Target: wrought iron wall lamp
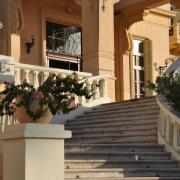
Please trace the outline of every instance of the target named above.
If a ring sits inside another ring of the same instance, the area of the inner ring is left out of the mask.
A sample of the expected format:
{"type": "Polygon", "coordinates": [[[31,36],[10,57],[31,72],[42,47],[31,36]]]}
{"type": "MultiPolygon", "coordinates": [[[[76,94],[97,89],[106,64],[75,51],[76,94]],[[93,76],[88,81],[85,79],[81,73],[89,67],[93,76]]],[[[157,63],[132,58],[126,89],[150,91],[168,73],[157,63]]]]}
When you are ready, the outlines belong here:
{"type": "Polygon", "coordinates": [[[35,43],[35,41],[34,37],[32,37],[31,42],[27,42],[26,44],[27,52],[28,55],[31,51],[31,50],[35,43]]]}

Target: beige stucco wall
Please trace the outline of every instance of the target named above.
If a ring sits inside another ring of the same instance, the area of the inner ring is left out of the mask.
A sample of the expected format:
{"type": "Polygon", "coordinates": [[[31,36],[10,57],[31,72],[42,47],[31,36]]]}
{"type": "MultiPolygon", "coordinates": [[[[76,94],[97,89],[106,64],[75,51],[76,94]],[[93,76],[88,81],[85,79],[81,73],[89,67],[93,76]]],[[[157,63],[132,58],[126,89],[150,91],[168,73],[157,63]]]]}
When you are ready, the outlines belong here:
{"type": "MultiPolygon", "coordinates": [[[[52,1],[46,0],[23,0],[22,2],[22,6],[24,17],[25,26],[22,32],[21,33],[21,55],[20,59],[22,63],[32,64],[39,65],[44,64],[44,56],[45,50],[41,48],[43,48],[42,41],[44,41],[43,36],[45,36],[45,32],[44,30],[45,28],[42,19],[48,18],[46,14],[50,11],[49,19],[51,19],[51,21],[57,21],[60,23],[64,22],[67,17],[66,16],[74,17],[74,22],[76,25],[76,17],[80,17],[81,15],[81,11],[80,6],[77,5],[74,1],[75,0],[50,0],[52,1]],[[29,54],[26,53],[26,43],[31,41],[32,35],[35,39],[35,44],[33,48],[32,47],[32,52],[29,54]]],[[[66,21],[67,24],[73,22],[67,21],[66,21]]]]}
{"type": "MultiPolygon", "coordinates": [[[[154,80],[158,73],[155,69],[153,65],[155,62],[159,66],[160,66],[164,65],[164,60],[169,57],[169,18],[168,16],[164,16],[157,13],[150,12],[148,15],[144,16],[144,20],[136,23],[131,26],[129,31],[133,38],[138,38],[142,39],[146,41],[150,41],[151,43],[151,52],[146,53],[145,61],[150,61],[152,62],[148,62],[148,66],[146,67],[145,72],[146,81],[149,80],[154,80]]],[[[116,41],[116,46],[120,46],[115,48],[116,49],[116,66],[120,66],[116,68],[116,78],[117,76],[116,85],[116,99],[118,100],[122,100],[131,98],[131,91],[132,87],[131,82],[131,69],[130,55],[125,54],[120,58],[117,53],[122,53],[121,48],[123,41],[121,40],[118,44],[116,41]]],[[[162,8],[168,10],[169,6],[170,5],[166,5],[162,7],[158,7],[158,8],[162,8]]],[[[120,32],[121,27],[116,25],[114,26],[119,29],[120,32]]],[[[114,39],[117,41],[120,39],[116,38],[114,39]]],[[[121,19],[120,19],[115,22],[121,21],[121,19]]],[[[152,93],[147,94],[152,96],[152,93]]],[[[118,31],[116,28],[116,32],[118,31]]],[[[117,19],[119,18],[118,16],[117,19]]],[[[115,36],[116,37],[117,33],[115,36]]]]}
{"type": "MultiPolygon", "coordinates": [[[[169,57],[169,21],[167,17],[161,17],[157,15],[153,14],[150,15],[146,17],[145,16],[145,21],[137,23],[132,26],[131,33],[135,36],[143,37],[147,38],[152,41],[152,66],[155,62],[156,63],[161,66],[164,65],[164,60],[169,57]]],[[[153,80],[157,74],[157,73],[158,72],[154,71],[154,67],[152,67],[153,76],[153,80]]]]}

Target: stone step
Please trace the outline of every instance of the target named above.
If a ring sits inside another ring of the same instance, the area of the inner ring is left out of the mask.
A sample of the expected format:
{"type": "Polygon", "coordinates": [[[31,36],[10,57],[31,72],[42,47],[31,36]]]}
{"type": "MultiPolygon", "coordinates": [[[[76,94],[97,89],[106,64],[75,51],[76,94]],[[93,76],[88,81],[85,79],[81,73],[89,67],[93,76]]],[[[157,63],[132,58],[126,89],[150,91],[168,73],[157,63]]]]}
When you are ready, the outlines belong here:
{"type": "Polygon", "coordinates": [[[115,115],[113,117],[113,115],[98,117],[94,116],[96,117],[84,117],[86,116],[79,118],[78,118],[74,120],[71,121],[74,122],[72,121],[76,122],[80,121],[83,122],[87,121],[87,124],[90,120],[91,121],[95,120],[100,122],[100,121],[102,122],[103,120],[114,121],[118,121],[125,120],[126,118],[127,122],[129,120],[135,120],[135,119],[137,120],[139,118],[141,120],[149,118],[157,120],[158,116],[158,114],[157,113],[153,114],[154,113],[149,114],[151,113],[147,113],[145,114],[135,115],[127,114],[122,116],[121,114],[121,116],[115,115]]]}
{"type": "Polygon", "coordinates": [[[100,168],[96,169],[66,169],[65,172],[65,178],[74,178],[78,179],[91,177],[92,178],[100,178],[98,177],[105,178],[122,178],[127,177],[125,178],[136,177],[180,177],[180,168],[134,168],[130,169],[130,168],[125,169],[121,168],[111,168],[105,169],[106,168],[101,169],[100,168]]]}
{"type": "Polygon", "coordinates": [[[154,115],[150,115],[138,116],[122,117],[116,117],[112,118],[106,117],[98,119],[94,118],[88,119],[82,119],[68,120],[66,126],[73,125],[88,124],[100,123],[103,124],[101,123],[112,122],[120,122],[120,121],[122,122],[133,121],[131,120],[136,121],[140,120],[147,121],[153,120],[157,119],[158,115],[156,114],[154,115]]]}
{"type": "Polygon", "coordinates": [[[79,143],[77,144],[82,143],[80,144],[89,143],[110,143],[108,144],[115,143],[127,143],[125,144],[132,143],[141,143],[146,144],[150,143],[153,144],[157,143],[157,136],[153,134],[154,135],[150,135],[142,136],[143,135],[137,136],[130,136],[122,137],[120,138],[119,136],[115,137],[96,137],[90,138],[92,137],[88,138],[75,138],[73,137],[72,139],[68,139],[67,142],[72,143],[79,143]]]}
{"type": "Polygon", "coordinates": [[[168,160],[65,160],[65,168],[68,169],[78,169],[76,168],[84,169],[88,169],[93,168],[91,169],[98,168],[148,168],[175,168],[179,165],[178,164],[176,161],[168,160]]]}
{"type": "Polygon", "coordinates": [[[117,126],[109,127],[106,129],[98,128],[89,130],[85,129],[80,130],[82,131],[78,131],[74,130],[73,132],[73,135],[90,134],[98,134],[102,135],[111,134],[131,134],[136,132],[140,133],[138,132],[144,131],[148,132],[149,131],[155,131],[156,134],[157,132],[157,128],[155,124],[146,126],[145,125],[139,126],[135,127],[137,126],[129,126],[128,128],[128,126],[124,128],[124,127],[121,128],[117,126]]]}
{"type": "MultiPolygon", "coordinates": [[[[162,178],[156,177],[132,177],[128,178],[130,177],[116,178],[106,178],[104,177],[100,178],[102,177],[99,177],[95,178],[78,178],[80,180],[180,180],[180,177],[160,177],[162,178]]],[[[77,178],[66,178],[65,180],[77,180],[77,178]]]]}
{"type": "Polygon", "coordinates": [[[123,131],[119,130],[113,131],[103,131],[95,132],[91,133],[93,132],[87,132],[89,133],[82,132],[80,131],[75,133],[73,130],[72,134],[73,138],[79,138],[83,139],[88,138],[94,138],[111,137],[118,137],[120,138],[132,136],[142,136],[155,135],[157,134],[157,130],[155,129],[151,129],[144,131],[142,130],[144,129],[139,129],[141,130],[127,130],[123,131]]]}
{"type": "Polygon", "coordinates": [[[157,153],[158,151],[159,153],[164,151],[164,146],[162,145],[153,145],[145,144],[147,145],[141,144],[69,144],[65,143],[65,151],[66,153],[75,152],[80,152],[103,153],[113,153],[128,152],[142,153],[151,152],[157,153]]]}
{"type": "Polygon", "coordinates": [[[88,116],[88,117],[96,115],[101,115],[103,112],[103,115],[116,114],[122,115],[120,114],[124,113],[128,113],[131,114],[131,113],[143,111],[144,112],[155,112],[159,113],[159,107],[143,107],[139,108],[137,105],[137,108],[125,108],[127,109],[123,108],[125,109],[120,108],[115,110],[108,110],[104,111],[106,110],[97,111],[95,110],[90,112],[86,112],[81,116],[88,116]]]}
{"type": "Polygon", "coordinates": [[[161,152],[141,152],[107,152],[101,151],[103,152],[66,152],[65,155],[65,159],[68,160],[84,160],[82,159],[91,160],[127,160],[169,160],[170,156],[170,154],[169,153],[161,152]]]}
{"type": "Polygon", "coordinates": [[[78,125],[79,124],[75,125],[77,124],[70,125],[66,125],[66,129],[70,129],[71,130],[76,129],[76,130],[80,129],[78,130],[89,128],[95,128],[99,127],[101,128],[105,128],[109,126],[116,126],[114,125],[121,127],[123,127],[138,126],[136,127],[140,126],[147,125],[145,126],[151,125],[149,126],[157,124],[157,120],[152,120],[148,121],[140,120],[139,121],[131,120],[132,121],[128,120],[130,121],[122,121],[124,122],[119,121],[113,122],[115,121],[109,121],[105,123],[101,123],[87,124],[88,125],[84,124],[78,125]]]}
{"type": "Polygon", "coordinates": [[[155,107],[158,108],[160,107],[157,105],[157,102],[154,102],[150,104],[152,105],[149,106],[149,104],[146,105],[142,104],[132,103],[123,105],[111,106],[113,107],[109,106],[110,107],[104,106],[106,107],[102,106],[96,106],[92,108],[92,110],[87,111],[87,113],[90,112],[88,113],[95,112],[99,112],[108,111],[119,110],[123,109],[121,110],[132,109],[136,109],[138,110],[145,107],[155,107]]]}
{"type": "Polygon", "coordinates": [[[126,125],[127,126],[120,126],[116,125],[108,126],[105,128],[100,127],[88,128],[83,128],[79,130],[78,128],[77,130],[75,129],[73,130],[73,134],[78,133],[76,134],[81,133],[91,133],[100,132],[119,131],[123,132],[124,131],[128,131],[137,130],[142,131],[142,130],[146,131],[147,130],[156,129],[157,127],[157,126],[154,122],[153,124],[147,125],[130,126],[126,125]]]}
{"type": "Polygon", "coordinates": [[[139,111],[135,112],[127,113],[125,111],[124,113],[110,114],[106,115],[105,113],[105,115],[102,113],[98,115],[94,115],[92,114],[91,116],[83,115],[85,114],[77,116],[75,117],[78,119],[82,119],[86,118],[84,119],[98,118],[102,118],[106,117],[107,119],[107,117],[111,118],[116,117],[124,117],[139,116],[144,116],[144,114],[149,115],[158,115],[158,112],[150,111],[139,111]]]}

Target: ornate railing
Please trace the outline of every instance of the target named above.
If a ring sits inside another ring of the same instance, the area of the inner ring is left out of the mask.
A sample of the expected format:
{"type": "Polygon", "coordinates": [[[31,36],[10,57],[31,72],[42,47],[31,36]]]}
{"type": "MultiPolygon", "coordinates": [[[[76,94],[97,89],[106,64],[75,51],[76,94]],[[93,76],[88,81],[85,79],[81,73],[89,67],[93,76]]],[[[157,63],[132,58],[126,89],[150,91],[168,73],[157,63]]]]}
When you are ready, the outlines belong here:
{"type": "MultiPolygon", "coordinates": [[[[46,80],[50,74],[54,73],[58,75],[65,76],[70,75],[74,72],[73,71],[65,70],[62,69],[48,68],[40,66],[30,65],[18,63],[18,64],[15,65],[15,82],[16,84],[20,84],[25,78],[27,82],[31,84],[36,88],[46,80]]],[[[90,89],[93,89],[95,93],[91,99],[87,100],[83,97],[76,97],[76,104],[80,104],[83,105],[89,102],[90,101],[97,99],[101,97],[105,97],[107,94],[107,86],[106,81],[107,77],[105,76],[93,76],[93,78],[91,73],[76,72],[81,82],[83,81],[85,82],[85,86],[90,89]]]]}
{"type": "MultiPolygon", "coordinates": [[[[177,160],[180,161],[180,113],[175,111],[168,103],[166,99],[162,96],[164,95],[157,95],[157,102],[160,108],[159,118],[158,123],[158,141],[160,144],[164,144],[167,151],[170,152],[171,152],[172,157],[177,160]]],[[[180,58],[176,57],[175,62],[168,67],[164,73],[165,74],[180,73],[180,58]]]]}
{"type": "Polygon", "coordinates": [[[160,108],[159,120],[158,123],[158,137],[159,143],[164,144],[165,144],[167,150],[171,152],[175,159],[180,160],[180,120],[180,114],[174,111],[166,102],[162,96],[157,96],[157,101],[160,108]]]}
{"type": "MultiPolygon", "coordinates": [[[[66,70],[53,68],[49,68],[41,66],[32,65],[26,64],[19,63],[15,64],[14,75],[15,73],[15,83],[17,84],[21,83],[25,78],[27,82],[32,84],[36,88],[41,84],[47,79],[49,75],[54,73],[58,75],[65,76],[70,75],[74,72],[72,71],[66,70]]],[[[77,72],[75,73],[78,75],[79,79],[86,79],[92,76],[92,74],[91,73],[77,72]]]]}
{"type": "MultiPolygon", "coordinates": [[[[5,81],[15,81],[16,84],[20,84],[25,78],[27,82],[31,84],[36,88],[40,85],[47,79],[50,74],[54,74],[64,76],[70,75],[74,72],[72,71],[66,70],[53,68],[49,68],[41,66],[31,65],[27,64],[17,63],[11,58],[4,56],[0,56],[0,82],[5,81]]],[[[93,77],[91,73],[77,72],[76,73],[80,80],[85,82],[84,85],[85,86],[90,89],[93,89],[95,93],[94,94],[92,98],[88,100],[83,97],[75,97],[75,104],[84,105],[89,103],[93,104],[92,101],[103,100],[100,98],[106,98],[107,96],[107,76],[94,76],[93,77]]],[[[0,119],[0,124],[3,130],[5,125],[17,123],[15,119],[12,117],[7,116],[0,119]]]]}

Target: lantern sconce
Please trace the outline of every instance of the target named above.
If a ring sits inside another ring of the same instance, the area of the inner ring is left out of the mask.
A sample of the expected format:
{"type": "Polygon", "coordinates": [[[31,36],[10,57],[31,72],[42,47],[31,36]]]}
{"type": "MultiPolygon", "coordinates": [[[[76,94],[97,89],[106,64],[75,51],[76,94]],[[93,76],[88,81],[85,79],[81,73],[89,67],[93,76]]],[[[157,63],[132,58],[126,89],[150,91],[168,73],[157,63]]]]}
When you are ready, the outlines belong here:
{"type": "Polygon", "coordinates": [[[28,55],[31,51],[31,50],[35,43],[35,40],[33,36],[32,37],[31,42],[27,42],[26,45],[26,47],[27,51],[26,51],[28,55]]]}
{"type": "Polygon", "coordinates": [[[164,71],[165,70],[166,70],[170,61],[168,57],[167,59],[165,59],[164,63],[165,65],[163,66],[159,66],[158,63],[155,62],[153,65],[155,70],[160,74],[158,75],[162,75],[164,71]]]}

